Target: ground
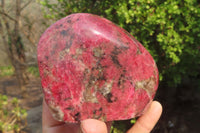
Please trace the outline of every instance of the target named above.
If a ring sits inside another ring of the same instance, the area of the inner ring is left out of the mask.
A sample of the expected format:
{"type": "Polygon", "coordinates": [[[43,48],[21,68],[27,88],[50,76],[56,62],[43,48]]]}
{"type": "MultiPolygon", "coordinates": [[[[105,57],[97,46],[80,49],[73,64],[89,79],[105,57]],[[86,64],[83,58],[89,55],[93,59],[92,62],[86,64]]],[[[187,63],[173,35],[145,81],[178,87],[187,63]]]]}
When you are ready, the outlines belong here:
{"type": "MultiPolygon", "coordinates": [[[[153,133],[199,133],[200,129],[199,122],[200,124],[200,93],[190,92],[195,90],[188,87],[184,88],[179,86],[178,95],[175,90],[173,92],[163,88],[159,88],[156,98],[158,100],[162,103],[163,107],[163,113],[161,118],[156,126],[152,132],[153,133]]],[[[0,78],[0,93],[8,95],[10,97],[18,97],[20,100],[20,105],[28,111],[27,122],[28,120],[28,128],[24,129],[23,133],[42,133],[42,125],[41,121],[42,107],[42,103],[43,97],[40,80],[38,77],[31,77],[29,82],[26,86],[28,94],[28,98],[24,98],[20,97],[20,91],[17,84],[15,77],[11,76],[8,77],[0,78]]]]}

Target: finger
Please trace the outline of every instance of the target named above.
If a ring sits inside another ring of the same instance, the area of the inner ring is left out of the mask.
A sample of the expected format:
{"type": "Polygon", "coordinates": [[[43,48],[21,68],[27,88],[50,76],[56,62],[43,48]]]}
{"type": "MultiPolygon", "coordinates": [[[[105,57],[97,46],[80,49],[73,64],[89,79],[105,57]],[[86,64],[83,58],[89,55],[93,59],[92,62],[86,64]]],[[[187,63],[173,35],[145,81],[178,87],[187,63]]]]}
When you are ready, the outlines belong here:
{"type": "Polygon", "coordinates": [[[127,133],[149,133],[153,128],[159,119],[161,115],[162,111],[162,107],[160,103],[156,101],[153,101],[150,106],[148,110],[138,119],[134,125],[127,133]]]}
{"type": "Polygon", "coordinates": [[[43,106],[42,121],[42,125],[43,125],[42,127],[43,133],[61,133],[68,132],[73,133],[73,132],[75,133],[80,131],[80,126],[79,124],[67,123],[67,124],[64,122],[60,122],[56,120],[52,117],[51,113],[44,99],[43,101],[43,106]]]}
{"type": "Polygon", "coordinates": [[[81,128],[83,133],[107,133],[108,131],[107,132],[107,127],[105,123],[101,121],[94,119],[89,119],[81,121],[81,128]]]}
{"type": "Polygon", "coordinates": [[[52,115],[44,99],[43,101],[43,106],[42,119],[43,128],[44,126],[47,127],[52,127],[58,125],[64,124],[64,122],[60,122],[55,120],[52,115]]]}

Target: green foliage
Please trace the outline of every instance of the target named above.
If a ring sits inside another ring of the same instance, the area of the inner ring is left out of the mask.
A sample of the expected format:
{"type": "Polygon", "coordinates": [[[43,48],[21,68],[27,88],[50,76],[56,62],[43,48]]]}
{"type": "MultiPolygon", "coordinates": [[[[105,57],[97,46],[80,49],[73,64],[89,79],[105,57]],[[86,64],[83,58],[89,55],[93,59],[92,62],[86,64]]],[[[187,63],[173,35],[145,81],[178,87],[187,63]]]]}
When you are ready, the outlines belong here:
{"type": "Polygon", "coordinates": [[[40,75],[39,76],[39,71],[38,67],[37,67],[31,66],[33,67],[28,67],[27,69],[28,73],[31,73],[29,74],[36,76],[34,77],[39,77],[40,75]]]}
{"type": "Polygon", "coordinates": [[[130,128],[130,121],[129,120],[125,120],[123,121],[114,121],[112,124],[111,128],[110,133],[125,133],[127,130],[128,129],[130,128]]]}
{"type": "Polygon", "coordinates": [[[11,131],[13,131],[17,133],[21,131],[22,127],[23,129],[25,125],[26,127],[26,120],[27,114],[26,110],[19,107],[19,102],[17,98],[14,98],[10,100],[6,95],[1,95],[0,93],[0,131],[1,133],[5,133],[11,131]]]}
{"type": "MultiPolygon", "coordinates": [[[[14,75],[14,71],[15,72],[13,67],[11,66],[0,66],[0,77],[10,76],[14,75]]],[[[27,72],[32,75],[36,77],[39,77],[39,71],[38,67],[31,66],[27,68],[27,72]]]]}
{"type": "Polygon", "coordinates": [[[9,76],[13,75],[14,73],[14,68],[11,66],[0,66],[0,77],[9,76]]]}
{"type": "Polygon", "coordinates": [[[82,12],[86,12],[96,14],[105,17],[109,19],[120,26],[128,31],[145,46],[154,58],[157,63],[160,73],[160,80],[167,83],[172,86],[175,86],[181,82],[183,76],[186,77],[199,75],[200,59],[200,5],[199,1],[195,0],[175,0],[177,1],[169,0],[102,0],[73,0],[75,1],[67,0],[58,0],[53,3],[49,0],[40,0],[40,2],[43,6],[43,10],[46,17],[52,19],[57,20],[68,15],[72,13],[82,12]]]}
{"type": "Polygon", "coordinates": [[[135,124],[136,122],[136,118],[134,118],[130,120],[131,125],[132,124],[135,124]]]}
{"type": "Polygon", "coordinates": [[[109,8],[114,1],[115,0],[102,0],[104,1],[99,0],[93,1],[95,0],[72,0],[58,0],[53,2],[49,0],[38,0],[43,7],[44,7],[43,9],[46,18],[55,19],[61,18],[72,13],[85,12],[89,12],[103,16],[107,15],[106,14],[103,10],[109,8]]]}

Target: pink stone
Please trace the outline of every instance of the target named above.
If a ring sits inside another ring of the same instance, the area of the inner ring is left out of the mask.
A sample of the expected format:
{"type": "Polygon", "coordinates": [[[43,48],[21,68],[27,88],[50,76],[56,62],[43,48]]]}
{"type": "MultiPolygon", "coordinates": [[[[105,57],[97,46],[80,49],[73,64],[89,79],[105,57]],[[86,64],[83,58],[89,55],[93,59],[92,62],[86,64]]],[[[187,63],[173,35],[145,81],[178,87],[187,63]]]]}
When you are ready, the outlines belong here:
{"type": "Polygon", "coordinates": [[[85,119],[92,118],[104,121],[122,120],[140,116],[151,101],[155,95],[158,85],[158,71],[155,63],[152,57],[146,49],[132,36],[126,31],[104,18],[95,15],[84,13],[76,13],[68,16],[58,21],[47,29],[43,35],[42,35],[38,45],[38,62],[43,90],[46,102],[56,120],[68,122],[78,122],[85,119]]]}

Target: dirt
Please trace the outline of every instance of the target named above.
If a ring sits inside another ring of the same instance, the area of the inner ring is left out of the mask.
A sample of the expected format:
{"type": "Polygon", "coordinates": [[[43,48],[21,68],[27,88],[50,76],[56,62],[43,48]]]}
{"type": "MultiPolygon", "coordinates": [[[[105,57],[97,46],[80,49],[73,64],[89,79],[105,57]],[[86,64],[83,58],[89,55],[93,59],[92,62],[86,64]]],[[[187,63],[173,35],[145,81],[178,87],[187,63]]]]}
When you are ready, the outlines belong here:
{"type": "MultiPolygon", "coordinates": [[[[152,132],[153,133],[199,133],[200,129],[199,122],[200,124],[200,92],[199,92],[193,88],[188,87],[184,88],[180,88],[176,89],[170,88],[170,92],[168,88],[160,87],[157,94],[156,100],[160,101],[163,106],[163,113],[161,118],[156,126],[152,132]]],[[[25,133],[42,133],[42,122],[41,118],[42,112],[42,104],[43,96],[40,82],[40,78],[31,77],[29,83],[26,85],[28,96],[27,98],[22,98],[20,94],[20,90],[18,87],[17,81],[15,77],[5,77],[0,79],[0,93],[5,94],[9,97],[18,97],[20,100],[20,105],[25,109],[27,109],[28,114],[27,119],[28,123],[28,127],[22,131],[25,133]]]]}

